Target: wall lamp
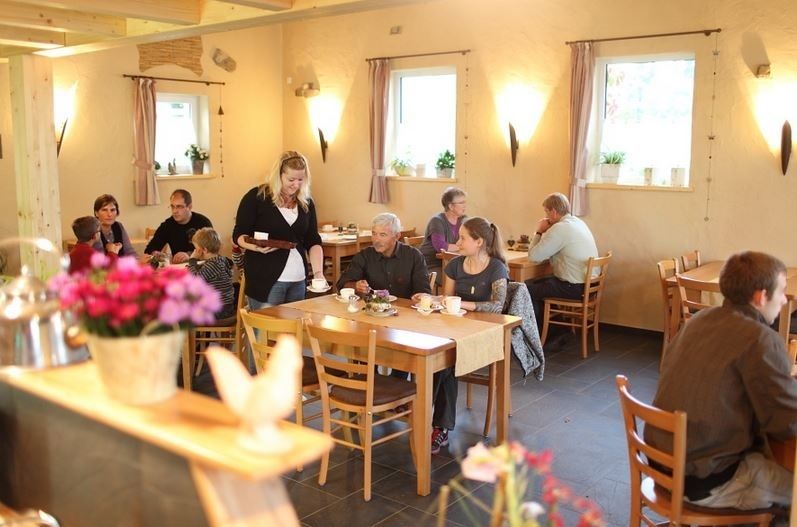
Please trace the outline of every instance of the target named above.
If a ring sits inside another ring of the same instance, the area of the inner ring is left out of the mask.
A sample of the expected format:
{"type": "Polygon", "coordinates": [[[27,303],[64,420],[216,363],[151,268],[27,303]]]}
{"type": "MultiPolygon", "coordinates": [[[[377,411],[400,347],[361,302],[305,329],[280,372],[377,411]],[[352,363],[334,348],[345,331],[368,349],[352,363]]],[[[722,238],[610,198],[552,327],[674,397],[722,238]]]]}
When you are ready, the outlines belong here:
{"type": "Polygon", "coordinates": [[[512,166],[514,167],[516,164],[517,153],[519,146],[514,126],[509,122],[509,135],[510,147],[512,166]]]}
{"type": "Polygon", "coordinates": [[[314,87],[314,83],[305,83],[300,87],[295,90],[295,95],[298,97],[303,97],[307,98],[314,97],[320,94],[320,89],[314,87]]]}
{"type": "Polygon", "coordinates": [[[322,162],[326,162],[326,154],[328,147],[328,143],[325,138],[322,130],[318,127],[318,132],[321,151],[322,157],[322,162]]]}
{"type": "Polygon", "coordinates": [[[76,87],[78,83],[74,82],[69,88],[54,89],[53,111],[54,117],[54,128],[56,139],[56,152],[58,157],[62,146],[68,122],[74,113],[76,87]]]}
{"type": "Polygon", "coordinates": [[[781,139],[781,163],[782,173],[785,177],[786,174],[791,154],[792,146],[792,135],[790,123],[786,120],[783,125],[781,139]]]}

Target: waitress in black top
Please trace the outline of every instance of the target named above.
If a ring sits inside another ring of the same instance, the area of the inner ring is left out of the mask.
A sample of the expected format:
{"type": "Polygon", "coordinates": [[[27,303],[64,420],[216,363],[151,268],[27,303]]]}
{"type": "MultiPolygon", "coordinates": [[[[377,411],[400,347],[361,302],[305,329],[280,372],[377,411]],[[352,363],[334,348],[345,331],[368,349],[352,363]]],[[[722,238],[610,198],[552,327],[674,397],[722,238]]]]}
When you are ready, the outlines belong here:
{"type": "Polygon", "coordinates": [[[323,278],[323,255],[320,237],[318,233],[315,207],[310,195],[310,173],[307,158],[295,151],[285,151],[274,166],[267,182],[247,192],[239,204],[233,238],[240,247],[244,249],[244,270],[246,278],[245,293],[251,309],[255,309],[304,299],[308,253],[314,278],[323,278]],[[259,247],[244,240],[245,235],[254,237],[255,232],[267,233],[269,239],[289,241],[297,244],[294,249],[280,249],[268,247],[259,247]]]}

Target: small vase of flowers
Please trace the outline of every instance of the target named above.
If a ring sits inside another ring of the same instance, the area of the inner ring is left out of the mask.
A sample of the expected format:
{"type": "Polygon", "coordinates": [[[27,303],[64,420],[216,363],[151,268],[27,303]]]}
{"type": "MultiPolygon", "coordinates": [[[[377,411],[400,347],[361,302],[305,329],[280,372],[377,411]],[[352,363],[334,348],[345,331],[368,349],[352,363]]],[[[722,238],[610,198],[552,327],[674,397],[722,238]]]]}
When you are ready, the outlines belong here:
{"type": "Polygon", "coordinates": [[[389,290],[372,290],[364,296],[365,306],[366,311],[369,311],[377,313],[387,311],[391,308],[389,290]]]}
{"type": "Polygon", "coordinates": [[[200,147],[196,144],[191,144],[185,152],[185,156],[192,161],[192,171],[194,175],[203,174],[204,162],[209,158],[209,154],[207,150],[200,147]]]}
{"type": "Polygon", "coordinates": [[[200,277],[191,274],[184,267],[167,267],[157,271],[148,265],[139,263],[135,257],[122,257],[112,266],[108,257],[101,253],[92,255],[90,270],[70,275],[60,274],[51,279],[50,288],[59,294],[61,307],[76,316],[87,335],[88,347],[107,393],[112,397],[123,402],[140,405],[157,403],[171,397],[176,391],[176,375],[186,331],[193,325],[211,324],[222,305],[219,293],[200,277]]]}

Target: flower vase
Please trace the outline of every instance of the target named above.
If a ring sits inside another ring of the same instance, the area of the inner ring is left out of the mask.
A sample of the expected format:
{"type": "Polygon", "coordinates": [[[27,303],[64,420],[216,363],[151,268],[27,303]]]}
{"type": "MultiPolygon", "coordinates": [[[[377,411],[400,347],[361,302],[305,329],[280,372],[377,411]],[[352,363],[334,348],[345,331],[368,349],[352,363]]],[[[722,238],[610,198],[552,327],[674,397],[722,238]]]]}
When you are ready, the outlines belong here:
{"type": "Polygon", "coordinates": [[[204,160],[200,160],[196,159],[192,161],[192,171],[194,175],[199,175],[203,174],[204,164],[204,160]]]}
{"type": "Polygon", "coordinates": [[[90,353],[96,364],[107,394],[112,398],[125,403],[135,405],[145,405],[154,404],[168,399],[174,395],[177,389],[177,367],[181,357],[181,350],[186,338],[186,331],[173,331],[168,333],[133,337],[102,337],[88,334],[88,346],[90,353]]]}

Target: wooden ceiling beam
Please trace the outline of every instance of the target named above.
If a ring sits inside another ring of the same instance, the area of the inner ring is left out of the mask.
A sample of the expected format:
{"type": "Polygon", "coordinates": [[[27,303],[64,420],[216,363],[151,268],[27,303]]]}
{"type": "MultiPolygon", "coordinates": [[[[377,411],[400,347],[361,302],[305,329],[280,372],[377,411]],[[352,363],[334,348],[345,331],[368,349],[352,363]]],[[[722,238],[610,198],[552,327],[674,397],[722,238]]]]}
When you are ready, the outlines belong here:
{"type": "Polygon", "coordinates": [[[268,10],[274,11],[278,11],[290,9],[293,7],[293,0],[218,0],[222,2],[268,10]]]}
{"type": "Polygon", "coordinates": [[[135,18],[182,25],[193,25],[201,22],[200,0],[59,0],[17,0],[18,2],[30,5],[58,9],[64,9],[127,18],[135,18]]]}
{"type": "Polygon", "coordinates": [[[74,32],[94,34],[117,37],[122,37],[126,35],[126,21],[122,18],[76,11],[56,9],[23,4],[4,0],[0,0],[0,25],[14,26],[53,31],[74,32]]]}
{"type": "Polygon", "coordinates": [[[0,45],[18,46],[28,47],[38,49],[50,49],[66,45],[65,33],[7,26],[0,26],[0,45]]]}

